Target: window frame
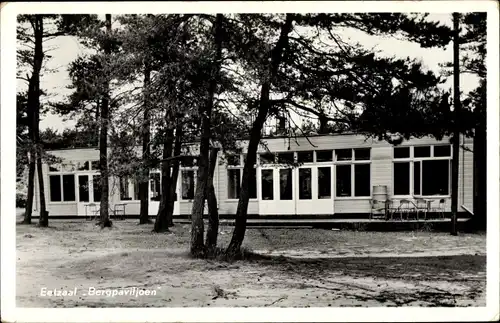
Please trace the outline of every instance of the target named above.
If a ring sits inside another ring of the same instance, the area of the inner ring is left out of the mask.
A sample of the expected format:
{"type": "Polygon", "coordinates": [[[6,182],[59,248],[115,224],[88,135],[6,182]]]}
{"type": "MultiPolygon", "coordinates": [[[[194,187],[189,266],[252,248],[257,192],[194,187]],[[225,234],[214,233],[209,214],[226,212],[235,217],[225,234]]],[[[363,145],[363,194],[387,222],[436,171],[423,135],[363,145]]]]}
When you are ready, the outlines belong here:
{"type": "Polygon", "coordinates": [[[364,200],[371,199],[373,194],[372,189],[372,147],[358,147],[354,148],[343,148],[335,149],[333,153],[334,155],[334,159],[333,163],[335,166],[334,187],[335,192],[333,198],[336,200],[364,200]],[[355,196],[355,165],[359,165],[361,164],[370,164],[369,188],[370,194],[367,196],[355,196]],[[350,165],[351,174],[350,178],[351,186],[351,194],[348,196],[338,196],[337,183],[338,178],[337,173],[337,165],[350,165]],[[355,149],[369,149],[370,153],[370,159],[356,160],[355,157],[355,149]],[[351,160],[337,160],[337,150],[345,150],[347,149],[351,149],[351,160]]]}
{"type": "Polygon", "coordinates": [[[74,204],[78,203],[77,186],[77,180],[76,176],[77,174],[73,172],[64,172],[61,171],[57,172],[52,172],[48,174],[48,195],[47,193],[48,204],[74,204]],[[64,191],[63,176],[66,175],[71,175],[73,176],[74,184],[74,193],[75,199],[72,201],[65,201],[64,198],[64,191]],[[61,201],[52,201],[51,199],[51,195],[52,191],[50,179],[51,176],[58,176],[59,178],[59,185],[61,193],[61,201]]]}
{"type": "MultiPolygon", "coordinates": [[[[228,171],[231,169],[239,169],[240,179],[240,188],[241,190],[241,186],[243,177],[243,173],[244,165],[246,157],[246,154],[240,154],[240,164],[238,165],[230,165],[226,163],[226,183],[228,187],[227,186],[226,195],[226,200],[232,202],[237,201],[240,199],[238,198],[229,198],[229,180],[228,171]]],[[[257,174],[258,164],[260,157],[260,153],[257,153],[256,163],[255,163],[253,167],[255,171],[256,187],[256,197],[254,198],[250,198],[249,201],[257,201],[259,197],[259,193],[258,187],[259,183],[258,178],[259,178],[257,174]]],[[[269,165],[271,164],[266,164],[269,165]]]]}
{"type": "Polygon", "coordinates": [[[407,158],[394,158],[394,148],[393,146],[392,173],[392,195],[396,198],[449,198],[451,197],[451,164],[453,157],[453,150],[450,144],[421,144],[423,145],[403,146],[403,147],[410,147],[410,156],[407,158]],[[448,190],[449,194],[445,195],[423,195],[423,161],[431,161],[433,160],[448,160],[448,190]],[[395,170],[394,163],[410,163],[410,180],[409,195],[398,195],[394,194],[395,170]],[[450,156],[446,156],[434,157],[434,146],[450,146],[450,156]],[[414,147],[422,147],[425,146],[430,146],[430,157],[415,157],[414,152],[414,147]],[[415,180],[415,173],[414,168],[416,162],[420,162],[420,169],[419,173],[420,185],[420,193],[416,195],[414,186],[415,180]]]}

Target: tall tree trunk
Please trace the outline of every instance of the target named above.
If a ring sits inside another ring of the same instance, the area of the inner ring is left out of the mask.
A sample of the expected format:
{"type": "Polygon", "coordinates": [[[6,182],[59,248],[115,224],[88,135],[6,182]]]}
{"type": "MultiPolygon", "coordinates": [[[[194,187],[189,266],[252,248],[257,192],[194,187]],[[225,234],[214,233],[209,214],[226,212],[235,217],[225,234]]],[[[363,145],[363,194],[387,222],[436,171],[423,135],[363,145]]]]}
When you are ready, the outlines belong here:
{"type": "MultiPolygon", "coordinates": [[[[36,15],[31,19],[34,19],[33,24],[35,40],[34,49],[33,72],[29,80],[28,89],[28,112],[31,118],[30,126],[32,130],[31,134],[31,138],[33,146],[33,163],[37,169],[39,189],[40,207],[39,225],[43,227],[48,227],[48,214],[46,210],[45,194],[43,173],[42,170],[42,148],[40,140],[39,122],[40,120],[40,75],[44,57],[43,48],[43,35],[44,31],[43,20],[43,15],[36,15]]],[[[34,189],[30,194],[33,196],[34,189]]],[[[33,179],[33,189],[34,187],[34,177],[33,179]]],[[[30,207],[32,208],[32,202],[30,207]]]]}
{"type": "Polygon", "coordinates": [[[149,108],[150,110],[149,101],[149,90],[151,69],[146,58],[144,69],[144,118],[142,126],[142,152],[143,170],[139,186],[140,206],[140,224],[152,223],[149,219],[149,188],[148,190],[149,182],[149,171],[150,149],[150,131],[149,108]]]}
{"type": "Polygon", "coordinates": [[[453,47],[453,51],[454,61],[453,65],[454,73],[454,84],[453,88],[454,94],[454,119],[453,144],[452,175],[452,190],[451,195],[452,203],[451,208],[452,212],[451,227],[451,235],[457,235],[458,197],[458,187],[459,165],[460,129],[459,125],[460,99],[460,88],[459,49],[459,13],[453,13],[454,36],[453,47]]]}
{"type": "Polygon", "coordinates": [[[209,172],[208,183],[206,191],[206,196],[208,207],[209,216],[208,217],[208,222],[206,240],[206,245],[208,252],[214,251],[217,246],[217,242],[219,223],[219,217],[217,205],[217,200],[215,192],[214,183],[214,174],[217,161],[218,150],[219,149],[215,147],[211,149],[209,165],[209,172]]]}
{"type": "Polygon", "coordinates": [[[487,170],[486,159],[486,129],[483,125],[479,125],[475,128],[473,149],[474,179],[473,177],[474,185],[474,190],[473,211],[474,215],[473,224],[475,230],[486,230],[487,210],[487,201],[486,197],[487,193],[486,189],[487,185],[487,175],[486,168],[487,170]]]}
{"type": "Polygon", "coordinates": [[[191,248],[190,249],[191,255],[195,257],[201,257],[205,255],[203,214],[205,201],[205,193],[208,181],[209,169],[209,155],[211,131],[211,116],[213,108],[214,99],[216,88],[218,82],[221,63],[222,51],[222,26],[223,18],[222,14],[217,14],[214,27],[215,59],[213,63],[206,102],[200,109],[201,123],[200,155],[198,163],[197,185],[192,210],[191,248]]]}
{"type": "Polygon", "coordinates": [[[283,59],[283,55],[288,46],[289,34],[291,32],[293,24],[293,14],[286,14],[286,20],[281,29],[280,37],[272,51],[269,75],[269,79],[265,80],[261,87],[261,91],[258,114],[253,124],[244,167],[240,192],[240,197],[238,203],[237,211],[235,217],[235,226],[231,241],[225,253],[230,257],[234,257],[240,253],[240,249],[244,239],[246,228],[249,197],[249,185],[250,175],[256,161],[256,156],[259,143],[261,138],[262,128],[267,118],[270,107],[270,88],[272,83],[276,77],[279,66],[283,59]]]}
{"type": "MultiPolygon", "coordinates": [[[[100,136],[99,140],[100,144],[100,167],[101,175],[100,180],[101,190],[100,213],[100,219],[99,223],[101,228],[113,226],[109,216],[109,173],[108,168],[107,145],[107,138],[109,119],[109,84],[107,81],[104,86],[104,91],[102,101],[101,111],[100,136]]],[[[106,14],[106,26],[108,37],[111,32],[111,14],[106,14]]],[[[107,40],[104,51],[107,56],[111,53],[110,43],[107,40]]],[[[104,76],[108,78],[108,75],[104,76]]]]}
{"type": "MultiPolygon", "coordinates": [[[[155,221],[153,232],[165,232],[169,231],[168,227],[167,214],[167,207],[169,203],[169,190],[172,185],[171,180],[170,169],[171,161],[166,159],[172,156],[173,133],[173,129],[169,128],[171,129],[167,129],[163,145],[163,160],[161,164],[161,196],[159,208],[155,221]]],[[[165,116],[165,121],[167,125],[170,121],[168,110],[165,116]]]]}
{"type": "MultiPolygon", "coordinates": [[[[35,169],[36,165],[34,156],[32,151],[28,155],[28,159],[29,163],[28,168],[28,182],[27,201],[25,211],[24,218],[22,223],[27,224],[31,224],[33,206],[34,196],[34,181],[35,169]]],[[[32,128],[30,123],[29,130],[30,134],[30,138],[32,138],[32,128]]]]}
{"type": "MultiPolygon", "coordinates": [[[[176,190],[177,186],[180,163],[179,159],[173,160],[173,164],[170,184],[168,194],[169,194],[167,208],[167,213],[166,215],[168,228],[174,226],[173,219],[173,215],[176,198],[176,190]]],[[[182,143],[182,138],[183,132],[181,119],[178,116],[177,123],[175,134],[174,150],[173,155],[178,157],[181,153],[182,143]]]]}

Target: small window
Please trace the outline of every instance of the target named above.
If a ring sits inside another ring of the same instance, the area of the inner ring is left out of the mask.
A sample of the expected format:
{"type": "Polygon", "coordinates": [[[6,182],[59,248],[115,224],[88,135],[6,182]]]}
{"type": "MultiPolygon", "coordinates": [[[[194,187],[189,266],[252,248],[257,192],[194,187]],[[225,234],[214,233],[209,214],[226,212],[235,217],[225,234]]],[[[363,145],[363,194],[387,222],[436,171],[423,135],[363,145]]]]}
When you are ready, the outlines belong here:
{"type": "Polygon", "coordinates": [[[234,155],[228,154],[230,155],[226,155],[227,163],[227,165],[232,166],[239,166],[241,164],[240,159],[240,155],[234,155]]]}
{"type": "Polygon", "coordinates": [[[398,162],[400,163],[394,163],[394,195],[410,195],[410,162],[402,162],[404,163],[398,162]]]}
{"type": "Polygon", "coordinates": [[[182,171],[182,199],[187,199],[185,200],[193,199],[194,197],[194,171],[190,170],[186,171],[182,171]]]}
{"type": "Polygon", "coordinates": [[[440,146],[434,146],[434,157],[450,157],[451,155],[451,146],[449,145],[442,145],[440,146]]]}
{"type": "Polygon", "coordinates": [[[371,158],[371,149],[369,148],[364,148],[360,149],[354,149],[355,156],[355,160],[370,160],[371,158]]]}
{"type": "Polygon", "coordinates": [[[351,165],[337,165],[336,168],[336,196],[339,197],[344,197],[351,196],[351,165]]]}
{"type": "Polygon", "coordinates": [[[337,149],[336,151],[335,149],[336,159],[338,161],[343,161],[352,160],[352,149],[337,149]]]}
{"type": "Polygon", "coordinates": [[[90,170],[90,168],[89,161],[84,161],[86,162],[79,162],[78,165],[78,170],[81,171],[86,171],[90,170]]]}
{"type": "Polygon", "coordinates": [[[331,168],[329,167],[318,167],[318,199],[327,199],[331,198],[331,168]]]}
{"type": "Polygon", "coordinates": [[[72,173],[71,175],[63,175],[63,195],[64,201],[74,201],[76,200],[75,195],[75,177],[72,173]]]}
{"type": "Polygon", "coordinates": [[[311,169],[309,168],[302,168],[300,169],[299,170],[299,199],[312,199],[312,180],[311,169]]]}
{"type": "Polygon", "coordinates": [[[299,151],[301,152],[297,152],[297,162],[300,163],[312,163],[313,161],[313,152],[311,151],[299,151]]]}
{"type": "Polygon", "coordinates": [[[331,150],[323,150],[321,151],[316,151],[316,162],[331,162],[333,158],[333,151],[331,150]]]}
{"type": "Polygon", "coordinates": [[[410,147],[394,147],[394,157],[395,159],[402,158],[410,158],[410,147]]]}
{"type": "Polygon", "coordinates": [[[292,200],[293,189],[292,188],[292,169],[280,169],[280,200],[292,200]]]}
{"type": "Polygon", "coordinates": [[[260,163],[263,164],[273,164],[275,161],[275,155],[271,153],[263,153],[265,154],[260,154],[260,163]]]}
{"type": "Polygon", "coordinates": [[[418,158],[425,157],[430,157],[430,146],[416,146],[418,147],[414,147],[414,157],[418,158]]]}
{"type": "Polygon", "coordinates": [[[60,175],[51,175],[50,177],[49,175],[50,189],[50,200],[53,202],[58,202],[62,201],[60,175]]]}
{"type": "Polygon", "coordinates": [[[274,198],[273,193],[273,171],[272,169],[268,170],[262,170],[261,173],[261,182],[262,196],[262,200],[273,200],[274,198]]]}
{"type": "Polygon", "coordinates": [[[91,169],[94,170],[100,170],[100,161],[92,161],[91,164],[91,169]]]}
{"type": "Polygon", "coordinates": [[[293,164],[294,162],[294,153],[292,152],[287,152],[285,153],[278,153],[277,156],[278,163],[283,164],[293,164]]]}
{"type": "Polygon", "coordinates": [[[363,197],[370,196],[370,164],[358,164],[354,166],[355,178],[354,191],[354,195],[363,197]]]}
{"type": "Polygon", "coordinates": [[[240,169],[229,169],[228,172],[228,199],[238,199],[239,197],[241,185],[240,169]]]}
{"type": "Polygon", "coordinates": [[[79,196],[79,201],[82,202],[89,202],[89,176],[87,175],[82,175],[78,176],[79,196]]]}

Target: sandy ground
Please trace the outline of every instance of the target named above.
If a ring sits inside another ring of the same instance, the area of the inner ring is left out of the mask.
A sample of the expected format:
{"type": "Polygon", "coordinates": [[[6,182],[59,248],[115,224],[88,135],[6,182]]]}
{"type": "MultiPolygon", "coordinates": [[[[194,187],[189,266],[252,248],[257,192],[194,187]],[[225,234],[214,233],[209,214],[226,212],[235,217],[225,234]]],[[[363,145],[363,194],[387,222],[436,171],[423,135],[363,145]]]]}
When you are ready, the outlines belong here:
{"type": "MultiPolygon", "coordinates": [[[[17,307],[163,307],[280,306],[284,307],[357,306],[485,306],[486,266],[486,234],[451,236],[445,233],[419,232],[365,232],[304,229],[247,229],[244,246],[259,254],[268,256],[233,262],[227,262],[191,259],[187,253],[190,234],[188,225],[176,225],[171,234],[151,234],[152,225],[137,226],[137,220],[114,221],[114,228],[101,230],[88,220],[51,220],[50,228],[39,228],[35,226],[17,225],[17,307]],[[97,296],[89,294],[89,288],[113,291],[133,287],[145,290],[154,295],[133,295],[97,296]],[[77,290],[76,296],[40,296],[43,287],[49,290],[77,290]]],[[[225,247],[230,239],[232,227],[223,226],[219,236],[220,245],[225,247]]]]}

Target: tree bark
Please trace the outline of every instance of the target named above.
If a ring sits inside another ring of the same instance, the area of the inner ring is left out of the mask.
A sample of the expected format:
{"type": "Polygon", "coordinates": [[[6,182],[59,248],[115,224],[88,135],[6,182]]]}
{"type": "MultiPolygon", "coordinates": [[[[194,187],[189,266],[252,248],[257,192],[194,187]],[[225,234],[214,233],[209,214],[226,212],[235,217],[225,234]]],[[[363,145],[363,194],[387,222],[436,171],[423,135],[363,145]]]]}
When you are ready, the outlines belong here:
{"type": "Polygon", "coordinates": [[[151,69],[146,58],[144,69],[144,118],[142,126],[142,155],[143,167],[142,174],[139,186],[140,206],[140,220],[139,224],[143,224],[152,223],[149,219],[149,173],[150,147],[150,131],[149,108],[150,110],[149,101],[149,90],[151,69]]]}
{"type": "Polygon", "coordinates": [[[203,215],[205,200],[205,193],[208,181],[209,169],[209,155],[211,131],[211,118],[214,102],[214,98],[217,84],[219,80],[222,52],[222,22],[223,18],[222,14],[217,14],[214,26],[215,59],[213,63],[207,96],[205,104],[201,106],[199,110],[201,119],[200,157],[198,163],[197,185],[192,210],[192,215],[191,244],[190,251],[192,256],[197,257],[202,257],[205,255],[203,215]]]}
{"type": "Polygon", "coordinates": [[[451,197],[452,203],[451,207],[452,213],[451,226],[450,235],[457,235],[458,198],[458,186],[459,164],[459,158],[460,136],[459,128],[460,98],[460,89],[459,48],[459,13],[453,13],[454,37],[453,46],[454,64],[453,62],[454,76],[454,85],[453,89],[454,95],[454,116],[453,147],[452,170],[452,188],[451,197]]]}
{"type": "MultiPolygon", "coordinates": [[[[113,226],[109,216],[109,173],[108,168],[107,145],[107,138],[109,119],[109,84],[106,80],[104,87],[101,110],[101,125],[99,143],[100,141],[100,169],[101,175],[100,180],[101,190],[100,213],[100,219],[99,223],[101,228],[113,226]]],[[[111,14],[106,14],[106,28],[109,37],[111,30],[111,14]]],[[[108,40],[105,45],[104,51],[107,56],[111,53],[110,44],[108,40]]]]}
{"type": "MultiPolygon", "coordinates": [[[[33,204],[34,198],[34,179],[36,163],[35,164],[35,159],[32,152],[30,152],[28,158],[29,162],[28,171],[28,183],[27,200],[24,217],[22,224],[31,224],[33,204]]],[[[32,127],[30,122],[29,131],[29,135],[32,139],[32,127]]]]}
{"type": "MultiPolygon", "coordinates": [[[[168,227],[174,226],[173,219],[173,215],[176,198],[176,190],[177,186],[180,163],[178,159],[172,161],[173,164],[170,184],[169,189],[169,193],[166,218],[167,218],[168,227]]],[[[174,151],[173,155],[178,156],[181,154],[183,129],[182,131],[182,122],[178,116],[177,123],[175,134],[174,151]]]]}
{"type": "MultiPolygon", "coordinates": [[[[169,204],[169,195],[168,193],[172,185],[171,180],[170,169],[171,161],[166,159],[172,155],[173,133],[173,129],[167,129],[165,136],[166,136],[163,145],[163,160],[161,164],[161,196],[159,208],[156,218],[153,231],[158,233],[161,232],[165,232],[169,231],[168,227],[167,214],[167,207],[169,204]]],[[[170,120],[169,115],[169,111],[167,111],[165,117],[165,121],[167,125],[170,120]]]]}
{"type": "Polygon", "coordinates": [[[217,200],[213,180],[214,182],[214,174],[217,161],[218,148],[212,148],[210,154],[208,183],[206,191],[206,198],[208,206],[208,222],[206,240],[206,245],[208,252],[213,252],[217,246],[218,231],[219,225],[219,217],[217,204],[217,200]]]}
{"type": "Polygon", "coordinates": [[[253,124],[244,167],[240,192],[237,210],[235,217],[235,226],[230,244],[226,250],[226,255],[231,258],[239,255],[241,246],[244,239],[246,228],[249,197],[249,185],[250,175],[256,161],[256,156],[259,143],[261,138],[262,128],[267,118],[270,107],[270,87],[276,77],[279,66],[283,59],[283,55],[288,45],[289,36],[287,35],[291,32],[293,24],[293,15],[287,13],[285,22],[281,28],[280,36],[275,46],[272,51],[270,67],[269,68],[269,78],[262,83],[259,104],[258,114],[253,124]]]}

